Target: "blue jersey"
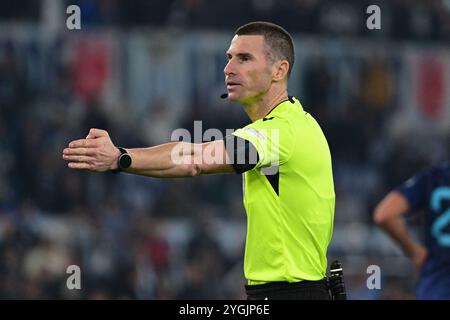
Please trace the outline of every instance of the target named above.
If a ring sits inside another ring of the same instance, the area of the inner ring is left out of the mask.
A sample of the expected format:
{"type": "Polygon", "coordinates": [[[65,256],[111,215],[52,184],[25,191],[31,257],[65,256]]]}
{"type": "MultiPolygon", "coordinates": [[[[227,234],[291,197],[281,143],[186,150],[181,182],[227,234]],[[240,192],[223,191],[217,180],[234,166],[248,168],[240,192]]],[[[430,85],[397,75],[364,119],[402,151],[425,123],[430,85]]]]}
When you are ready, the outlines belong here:
{"type": "Polygon", "coordinates": [[[404,195],[407,199],[410,205],[412,213],[422,210],[426,213],[425,222],[425,242],[428,252],[428,256],[423,266],[417,287],[417,299],[450,299],[450,163],[436,166],[419,173],[407,181],[396,190],[404,195]]]}

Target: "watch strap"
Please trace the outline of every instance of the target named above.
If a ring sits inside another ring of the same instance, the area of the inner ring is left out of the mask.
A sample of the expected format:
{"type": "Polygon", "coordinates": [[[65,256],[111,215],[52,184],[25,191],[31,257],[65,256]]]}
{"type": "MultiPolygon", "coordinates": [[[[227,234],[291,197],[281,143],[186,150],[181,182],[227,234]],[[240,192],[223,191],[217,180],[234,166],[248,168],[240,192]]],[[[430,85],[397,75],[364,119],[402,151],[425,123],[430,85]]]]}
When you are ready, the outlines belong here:
{"type": "Polygon", "coordinates": [[[117,160],[117,168],[113,170],[110,171],[113,173],[118,173],[122,171],[121,167],[120,166],[120,159],[122,155],[127,153],[127,150],[121,147],[117,147],[117,148],[120,152],[120,154],[117,160]]]}

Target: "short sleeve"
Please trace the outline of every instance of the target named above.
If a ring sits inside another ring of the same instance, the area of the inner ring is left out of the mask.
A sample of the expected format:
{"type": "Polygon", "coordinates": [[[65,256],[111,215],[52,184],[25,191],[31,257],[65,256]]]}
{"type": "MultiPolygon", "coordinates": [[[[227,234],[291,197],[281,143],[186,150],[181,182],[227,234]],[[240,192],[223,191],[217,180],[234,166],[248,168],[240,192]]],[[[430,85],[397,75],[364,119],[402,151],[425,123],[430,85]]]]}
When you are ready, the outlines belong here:
{"type": "Polygon", "coordinates": [[[289,129],[287,123],[278,119],[269,119],[266,121],[262,119],[245,127],[237,130],[232,134],[234,135],[251,142],[257,151],[259,158],[256,168],[261,168],[281,165],[286,162],[290,155],[290,149],[292,149],[292,143],[288,148],[290,138],[289,129]]]}
{"type": "Polygon", "coordinates": [[[405,196],[408,201],[412,211],[418,210],[426,206],[426,183],[429,173],[425,171],[418,174],[412,177],[394,190],[399,192],[405,196]]]}

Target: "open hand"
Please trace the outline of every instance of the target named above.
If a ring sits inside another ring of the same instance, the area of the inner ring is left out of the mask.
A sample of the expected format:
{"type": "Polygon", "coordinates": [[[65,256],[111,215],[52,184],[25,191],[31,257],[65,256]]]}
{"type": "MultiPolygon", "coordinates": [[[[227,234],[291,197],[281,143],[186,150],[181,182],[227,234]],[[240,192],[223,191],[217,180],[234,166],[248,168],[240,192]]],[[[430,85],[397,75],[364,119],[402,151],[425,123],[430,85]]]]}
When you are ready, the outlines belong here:
{"type": "Polygon", "coordinates": [[[93,128],[89,132],[88,136],[84,139],[75,140],[69,143],[68,148],[63,149],[63,159],[68,161],[68,167],[72,169],[80,169],[101,172],[117,169],[117,160],[120,155],[119,148],[115,147],[107,131],[93,128]]]}

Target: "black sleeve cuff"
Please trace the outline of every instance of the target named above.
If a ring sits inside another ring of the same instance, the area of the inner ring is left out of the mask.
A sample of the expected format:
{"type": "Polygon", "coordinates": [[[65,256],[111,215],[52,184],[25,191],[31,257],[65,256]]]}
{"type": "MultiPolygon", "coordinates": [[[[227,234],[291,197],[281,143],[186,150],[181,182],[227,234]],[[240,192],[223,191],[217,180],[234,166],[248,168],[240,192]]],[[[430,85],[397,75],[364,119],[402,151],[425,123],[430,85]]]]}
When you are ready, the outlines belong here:
{"type": "Polygon", "coordinates": [[[225,148],[228,156],[234,169],[237,174],[241,174],[254,168],[259,160],[259,156],[257,151],[253,144],[249,141],[241,138],[234,135],[227,135],[224,139],[225,148]]]}

